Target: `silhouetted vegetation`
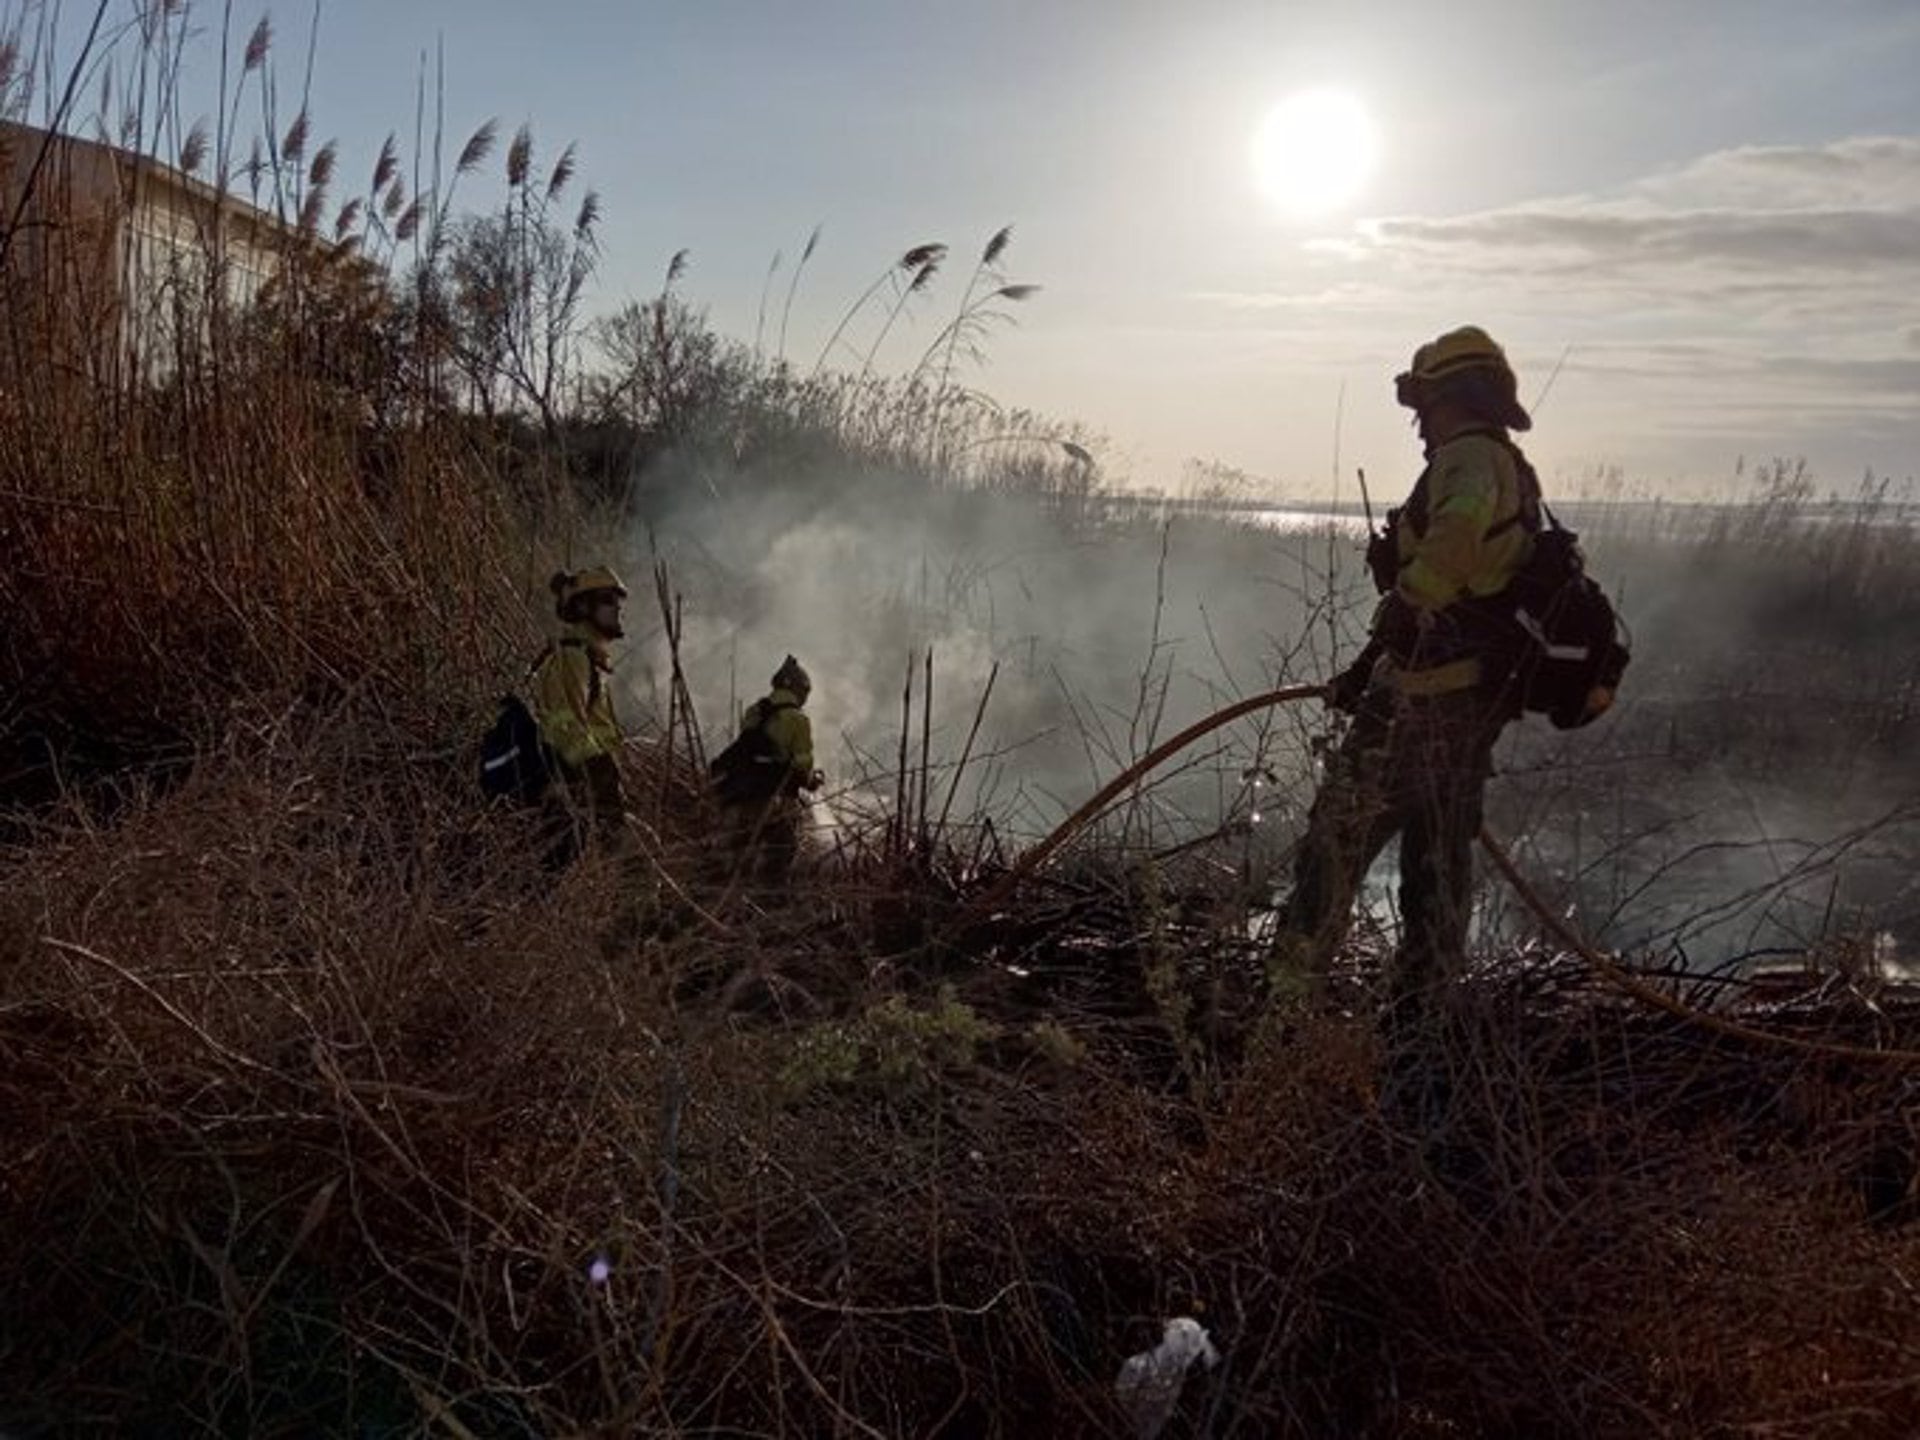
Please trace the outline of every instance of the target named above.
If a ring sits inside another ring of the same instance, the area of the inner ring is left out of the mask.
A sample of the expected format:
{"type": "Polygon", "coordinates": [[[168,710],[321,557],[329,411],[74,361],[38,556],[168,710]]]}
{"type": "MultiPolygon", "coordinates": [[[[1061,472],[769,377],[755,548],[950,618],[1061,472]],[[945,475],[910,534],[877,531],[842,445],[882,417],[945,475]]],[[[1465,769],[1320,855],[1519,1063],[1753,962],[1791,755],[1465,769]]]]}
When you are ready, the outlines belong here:
{"type": "MultiPolygon", "coordinates": [[[[223,113],[262,111],[261,138],[100,124],[272,215],[273,276],[241,304],[218,240],[170,262],[166,355],[114,324],[81,353],[54,323],[78,282],[9,242],[0,384],[0,1224],[0,1426],[19,1434],[1116,1434],[1115,1375],[1175,1314],[1199,1317],[1226,1360],[1190,1378],[1169,1435],[1906,1435],[1920,1403],[1913,1101],[1899,1066],[1759,1046],[1626,1003],[1515,915],[1462,989],[1454,1103],[1443,1129],[1411,1136],[1380,1106],[1375,1010],[1383,932],[1363,922],[1323,1013],[1268,1013],[1259,998],[1266,885],[1285,837],[1259,838],[1257,766],[1309,764],[1306,721],[1274,722],[1142,789],[1057,865],[984,907],[1043,803],[974,806],[962,781],[1016,763],[978,731],[996,670],[939,701],[976,725],[933,728],[937,667],[918,654],[885,753],[856,752],[793,897],[754,895],[718,868],[706,836],[700,722],[685,693],[629,722],[638,865],[592,855],[558,876],[533,863],[535,817],[485,808],[472,781],[473,740],[537,642],[535,599],[556,562],[625,547],[652,520],[738,517],[715,497],[782,483],[914,508],[951,533],[1017,524],[1049,555],[1095,536],[1115,544],[1115,591],[1166,589],[1165,515],[1104,492],[1094,440],[969,389],[969,350],[1033,290],[1002,273],[1011,233],[992,234],[944,311],[927,317],[948,248],[919,243],[883,270],[806,373],[789,361],[777,295],[771,352],[714,333],[671,264],[659,295],[596,321],[587,312],[599,206],[524,130],[505,148],[503,196],[483,198],[494,131],[405,166],[391,143],[351,197],[306,114],[275,115],[265,24],[243,45],[223,113]],[[926,341],[906,374],[876,369],[881,342],[920,321],[926,341]],[[1202,817],[1180,785],[1227,797],[1202,817]]],[[[1650,698],[1603,750],[1762,767],[1783,726],[1841,717],[1821,742],[1900,757],[1911,738],[1911,530],[1869,494],[1837,520],[1786,470],[1764,505],[1702,522],[1626,505],[1591,533],[1606,573],[1650,593],[1634,679],[1650,698]],[[1662,668],[1715,666],[1713,684],[1752,677],[1754,702],[1708,717],[1662,668]],[[1690,618],[1757,573],[1768,597],[1703,636],[1690,618]]],[[[1831,915],[1784,974],[1657,963],[1649,981],[1694,1007],[1787,1037],[1920,1049],[1920,1012],[1866,934],[1831,915]]],[[[1203,565],[1237,580],[1271,552],[1286,625],[1248,673],[1313,679],[1353,607],[1356,563],[1321,531],[1283,537],[1218,519],[1203,565]]],[[[1621,797],[1617,771],[1567,769],[1539,746],[1514,809],[1582,924],[1638,898],[1562,817],[1621,797]]],[[[1048,716],[1091,769],[1115,769],[1155,743],[1175,680],[1154,610],[1140,677],[1048,716]]],[[[132,116],[160,116],[188,7],[146,7],[145,50],[115,52],[132,116]]],[[[57,111],[22,25],[0,79],[9,115],[57,111]]],[[[957,565],[922,604],[962,607],[985,581],[957,565]]],[[[676,577],[660,569],[660,631],[677,667],[676,577]]],[[[1824,879],[1866,842],[1782,866],[1824,879]]],[[[1195,473],[1203,498],[1242,484],[1218,467],[1195,473]]],[[[1622,801],[1610,845],[1647,838],[1622,801]]],[[[0,174],[35,160],[9,139],[0,174]]]]}

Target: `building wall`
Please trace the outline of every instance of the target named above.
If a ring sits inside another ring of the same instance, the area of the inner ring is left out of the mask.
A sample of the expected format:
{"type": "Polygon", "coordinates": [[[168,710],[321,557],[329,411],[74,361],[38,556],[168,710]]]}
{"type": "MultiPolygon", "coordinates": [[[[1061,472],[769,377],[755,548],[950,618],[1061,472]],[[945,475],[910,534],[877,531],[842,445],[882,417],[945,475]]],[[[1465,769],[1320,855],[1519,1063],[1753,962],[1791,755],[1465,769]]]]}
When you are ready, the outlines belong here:
{"type": "Polygon", "coordinates": [[[289,233],[269,216],[163,165],[91,142],[59,137],[48,147],[24,209],[20,204],[45,134],[27,127],[0,121],[0,225],[19,208],[22,216],[0,275],[18,353],[35,354],[49,346],[62,363],[81,367],[101,378],[155,380],[174,370],[182,344],[206,340],[216,309],[235,315],[251,303],[279,268],[278,248],[289,233]]]}
{"type": "Polygon", "coordinates": [[[216,311],[230,318],[240,315],[259,295],[281,266],[277,247],[285,233],[269,228],[255,212],[186,188],[170,173],[147,171],[134,177],[126,210],[119,287],[124,300],[123,338],[143,374],[152,378],[172,368],[181,341],[206,341],[216,311]]]}
{"type": "Polygon", "coordinates": [[[98,146],[56,138],[42,151],[44,132],[0,122],[0,201],[5,207],[1,225],[19,221],[6,235],[6,265],[0,276],[5,301],[4,346],[7,357],[52,354],[60,363],[92,369],[99,357],[101,337],[116,334],[120,292],[117,258],[120,238],[120,184],[111,153],[98,146]]]}

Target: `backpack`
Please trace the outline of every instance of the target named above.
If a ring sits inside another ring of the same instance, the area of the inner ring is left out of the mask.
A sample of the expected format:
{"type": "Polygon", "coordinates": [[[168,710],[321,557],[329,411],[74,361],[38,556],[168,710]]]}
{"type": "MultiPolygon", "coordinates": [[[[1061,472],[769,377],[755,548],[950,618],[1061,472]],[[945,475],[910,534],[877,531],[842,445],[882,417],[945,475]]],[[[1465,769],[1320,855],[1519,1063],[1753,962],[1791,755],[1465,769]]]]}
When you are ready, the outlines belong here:
{"type": "Polygon", "coordinates": [[[1535,532],[1531,554],[1500,597],[1517,632],[1516,671],[1524,710],[1545,714],[1556,729],[1575,729],[1588,723],[1605,710],[1589,710],[1588,698],[1595,689],[1616,690],[1630,659],[1620,619],[1605,591],[1587,572],[1577,534],[1563,526],[1542,503],[1546,525],[1535,532]]]}
{"type": "MultiPolygon", "coordinates": [[[[1534,537],[1530,555],[1503,591],[1460,602],[1462,639],[1475,650],[1503,655],[1511,661],[1523,710],[1546,715],[1557,729],[1574,729],[1589,723],[1605,710],[1588,710],[1588,698],[1595,689],[1615,690],[1630,659],[1618,614],[1603,589],[1587,573],[1577,534],[1561,524],[1544,501],[1536,472],[1524,455],[1503,433],[1494,437],[1512,456],[1522,486],[1518,511],[1485,531],[1488,540],[1518,525],[1534,537]]],[[[1429,472],[1423,471],[1405,507],[1388,511],[1385,529],[1369,536],[1365,562],[1382,594],[1395,589],[1400,563],[1393,529],[1403,518],[1423,534],[1427,521],[1429,472]]]]}
{"type": "MultiPolygon", "coordinates": [[[[481,739],[479,755],[479,783],[484,795],[530,805],[540,800],[552,782],[556,769],[554,758],[541,736],[539,723],[521,696],[510,692],[501,696],[495,722],[481,739]]],[[[559,647],[582,648],[585,642],[569,637],[545,647],[526,673],[528,684],[559,647]]],[[[598,670],[590,665],[588,708],[596,704],[601,683],[598,670]]]]}
{"type": "Polygon", "coordinates": [[[790,772],[790,761],[766,730],[767,722],[779,711],[796,707],[786,703],[771,704],[764,701],[755,704],[755,718],[738,736],[708,763],[709,779],[716,799],[725,806],[765,805],[786,787],[790,772]]]}
{"type": "Polygon", "coordinates": [[[480,788],[489,798],[506,798],[526,805],[539,801],[552,781],[552,762],[540,734],[538,722],[518,694],[503,694],[495,722],[482,738],[479,757],[480,788]]]}

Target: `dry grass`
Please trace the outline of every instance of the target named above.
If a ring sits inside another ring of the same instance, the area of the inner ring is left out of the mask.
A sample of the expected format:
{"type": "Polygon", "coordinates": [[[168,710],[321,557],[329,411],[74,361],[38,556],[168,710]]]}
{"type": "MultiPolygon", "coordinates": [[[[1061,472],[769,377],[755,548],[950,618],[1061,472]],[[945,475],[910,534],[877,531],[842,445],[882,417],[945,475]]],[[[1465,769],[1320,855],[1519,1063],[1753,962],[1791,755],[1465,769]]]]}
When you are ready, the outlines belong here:
{"type": "MultiPolygon", "coordinates": [[[[543,871],[532,817],[483,810],[471,791],[468,746],[498,682],[527,649],[526,584],[580,539],[579,416],[481,423],[454,403],[439,320],[401,302],[436,293],[431,270],[404,288],[297,265],[273,305],[184,349],[164,381],[128,386],[12,317],[0,423],[0,1211],[0,1424],[20,1433],[1018,1435],[1116,1433],[1112,1378],[1172,1314],[1198,1314],[1227,1358],[1188,1387],[1174,1435],[1906,1435],[1920,1399],[1910,1093],[1896,1076],[1744,1049],[1623,1008],[1550,958],[1516,953],[1462,991],[1454,1110],[1443,1135],[1409,1138],[1383,1113],[1365,953],[1339,988],[1347,1009],[1257,1031],[1244,885],[1224,892],[1176,855],[1143,859],[1149,819],[1130,814],[994,921],[965,908],[1001,861],[982,817],[949,816],[927,747],[885,768],[790,902],[743,892],[715,866],[683,733],[635,744],[636,854],[543,871]]],[[[916,380],[792,372],[735,357],[671,399],[699,421],[671,438],[696,465],[818,453],[925,481],[1027,490],[1077,523],[1098,514],[1091,470],[1046,423],[960,390],[953,367],[1001,301],[1002,232],[916,380]]],[[[1894,989],[1752,1017],[1797,1032],[1920,1043],[1910,997],[1894,989]]],[[[380,263],[450,222],[445,197],[407,197],[386,155],[364,210],[380,263]]],[[[1117,755],[1139,750],[1167,703],[1151,666],[1117,755]]],[[[888,328],[939,257],[920,246],[902,258],[888,328]]],[[[323,148],[288,183],[309,207],[323,148]]],[[[263,74],[271,31],[247,44],[243,76],[263,74]]]]}
{"type": "MultiPolygon", "coordinates": [[[[900,944],[903,907],[937,933],[956,896],[942,865],[910,881],[874,862],[815,876],[807,904],[767,909],[700,884],[697,850],[669,839],[652,851],[701,907],[660,902],[639,945],[616,941],[629,891],[617,867],[588,862],[552,883],[528,863],[517,817],[482,814],[433,772],[366,772],[354,739],[323,723],[206,755],[181,785],[131,796],[112,827],[50,814],[6,861],[0,964],[9,1260],[0,1287],[10,1324],[0,1351],[8,1425],[239,1432],[710,1433],[1112,1434],[1111,1378],[1169,1314],[1198,1313],[1228,1357],[1186,1397],[1175,1434],[1899,1434],[1914,1403],[1920,1330],[1912,1318],[1905,1089],[1888,1076],[1741,1050],[1614,1005],[1562,966],[1518,961],[1476,989],[1461,1041],[1462,1096],[1442,1144],[1407,1139],[1378,1114],[1371,1025],[1335,1015],[1249,1042],[1241,1014],[1208,1007],[1250,958],[1184,897],[1089,878],[945,948],[900,944]]],[[[1763,1021],[1848,1035],[1920,1036],[1908,1002],[1882,994],[1881,1015],[1844,1008],[1763,1021]]]]}

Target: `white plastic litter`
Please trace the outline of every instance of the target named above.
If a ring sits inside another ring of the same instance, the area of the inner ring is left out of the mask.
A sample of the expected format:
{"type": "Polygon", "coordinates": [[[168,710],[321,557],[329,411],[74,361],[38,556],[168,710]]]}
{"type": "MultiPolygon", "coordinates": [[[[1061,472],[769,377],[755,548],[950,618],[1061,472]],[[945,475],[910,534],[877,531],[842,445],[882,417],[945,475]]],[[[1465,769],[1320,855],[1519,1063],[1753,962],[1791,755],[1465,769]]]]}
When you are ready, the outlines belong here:
{"type": "Polygon", "coordinates": [[[1194,1319],[1183,1317],[1167,1321],[1162,1341],[1155,1349],[1135,1354],[1124,1363],[1115,1385],[1116,1395],[1140,1440],[1154,1440],[1170,1420],[1189,1369],[1197,1358],[1210,1370],[1221,1359],[1206,1330],[1194,1319]]]}

